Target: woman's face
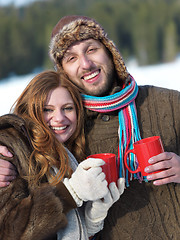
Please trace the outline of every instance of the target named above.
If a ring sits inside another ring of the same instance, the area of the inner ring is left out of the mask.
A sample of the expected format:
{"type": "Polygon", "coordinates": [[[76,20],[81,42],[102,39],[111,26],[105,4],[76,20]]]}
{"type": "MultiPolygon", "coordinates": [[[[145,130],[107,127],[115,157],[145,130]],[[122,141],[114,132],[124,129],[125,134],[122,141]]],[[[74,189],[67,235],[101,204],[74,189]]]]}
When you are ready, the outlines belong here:
{"type": "Polygon", "coordinates": [[[70,94],[66,88],[59,86],[59,87],[49,92],[44,108],[44,118],[48,125],[52,130],[55,134],[56,138],[61,142],[63,143],[67,141],[72,135],[75,132],[77,124],[77,116],[75,106],[72,98],[70,94]]]}

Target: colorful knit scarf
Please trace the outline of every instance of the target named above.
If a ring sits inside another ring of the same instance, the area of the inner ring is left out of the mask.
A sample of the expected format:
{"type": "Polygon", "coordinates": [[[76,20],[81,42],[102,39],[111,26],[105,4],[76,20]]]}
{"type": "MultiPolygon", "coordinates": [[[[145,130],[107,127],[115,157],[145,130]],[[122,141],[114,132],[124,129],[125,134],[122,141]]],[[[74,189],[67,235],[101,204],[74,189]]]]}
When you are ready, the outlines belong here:
{"type": "MultiPolygon", "coordinates": [[[[118,157],[119,177],[126,177],[126,186],[129,186],[129,181],[133,179],[139,179],[141,182],[143,179],[140,174],[131,174],[126,168],[123,161],[126,151],[133,148],[133,143],[141,139],[140,134],[138,123],[135,103],[135,99],[138,93],[138,87],[134,79],[131,76],[131,80],[129,84],[119,92],[115,93],[115,94],[104,97],[98,97],[87,95],[81,94],[84,106],[88,109],[92,111],[99,112],[103,113],[112,111],[119,110],[118,114],[119,120],[119,128],[118,132],[119,138],[118,157]]],[[[129,154],[128,163],[132,170],[135,170],[137,167],[137,162],[136,158],[134,154],[129,154]]]]}

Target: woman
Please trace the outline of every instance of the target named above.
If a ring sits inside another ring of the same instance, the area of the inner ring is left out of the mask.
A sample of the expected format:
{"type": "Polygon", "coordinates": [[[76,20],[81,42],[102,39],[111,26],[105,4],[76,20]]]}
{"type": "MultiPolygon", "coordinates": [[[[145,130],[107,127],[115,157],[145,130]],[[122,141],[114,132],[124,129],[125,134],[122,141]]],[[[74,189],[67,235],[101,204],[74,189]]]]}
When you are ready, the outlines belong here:
{"type": "Polygon", "coordinates": [[[13,153],[13,158],[3,158],[10,161],[16,166],[19,175],[9,186],[0,189],[0,196],[1,200],[0,205],[0,239],[73,239],[88,239],[89,236],[93,235],[102,228],[104,219],[110,206],[118,199],[121,193],[113,183],[108,190],[104,175],[100,166],[105,163],[100,159],[88,159],[79,164],[67,148],[72,152],[79,161],[84,160],[84,148],[85,144],[83,128],[83,108],[80,96],[76,88],[68,80],[64,75],[51,71],[46,71],[36,76],[29,84],[18,99],[14,109],[14,114],[5,115],[0,118],[0,141],[1,145],[7,146],[9,151],[13,153]],[[90,201],[85,208],[85,222],[83,217],[84,213],[84,209],[83,202],[90,201]],[[103,197],[105,201],[100,200],[103,197]]]}

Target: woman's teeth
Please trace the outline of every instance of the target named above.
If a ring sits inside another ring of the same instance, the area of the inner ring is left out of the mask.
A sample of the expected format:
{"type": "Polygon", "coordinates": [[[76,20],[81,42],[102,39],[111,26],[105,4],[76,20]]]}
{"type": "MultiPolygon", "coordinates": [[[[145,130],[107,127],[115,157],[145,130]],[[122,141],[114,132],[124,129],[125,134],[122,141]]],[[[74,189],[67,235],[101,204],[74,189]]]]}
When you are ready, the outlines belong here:
{"type": "Polygon", "coordinates": [[[61,127],[51,127],[52,129],[58,131],[63,130],[67,128],[67,126],[63,126],[61,127]]]}

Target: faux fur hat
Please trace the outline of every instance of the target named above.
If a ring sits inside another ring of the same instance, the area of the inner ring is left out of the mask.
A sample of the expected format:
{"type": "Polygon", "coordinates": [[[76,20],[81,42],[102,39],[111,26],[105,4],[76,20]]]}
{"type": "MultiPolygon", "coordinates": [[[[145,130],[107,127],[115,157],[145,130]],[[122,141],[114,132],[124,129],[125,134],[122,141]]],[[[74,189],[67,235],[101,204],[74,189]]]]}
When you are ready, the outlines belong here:
{"type": "Polygon", "coordinates": [[[109,50],[112,55],[113,61],[118,75],[121,81],[125,82],[129,75],[126,68],[125,64],[120,53],[111,39],[107,38],[107,34],[101,26],[94,19],[84,16],[79,16],[73,15],[71,16],[66,16],[61,18],[54,28],[52,32],[52,36],[51,38],[49,55],[55,64],[57,69],[62,69],[61,62],[64,54],[70,45],[71,46],[74,42],[92,38],[99,41],[104,44],[105,47],[109,50]]]}

